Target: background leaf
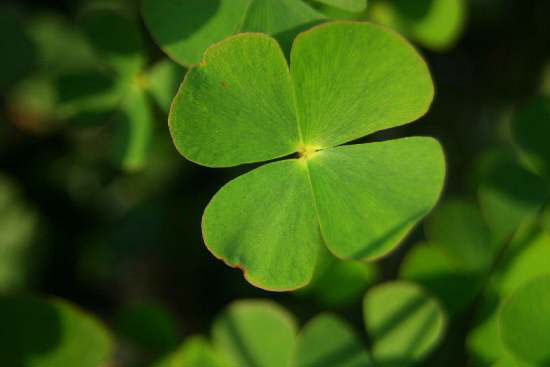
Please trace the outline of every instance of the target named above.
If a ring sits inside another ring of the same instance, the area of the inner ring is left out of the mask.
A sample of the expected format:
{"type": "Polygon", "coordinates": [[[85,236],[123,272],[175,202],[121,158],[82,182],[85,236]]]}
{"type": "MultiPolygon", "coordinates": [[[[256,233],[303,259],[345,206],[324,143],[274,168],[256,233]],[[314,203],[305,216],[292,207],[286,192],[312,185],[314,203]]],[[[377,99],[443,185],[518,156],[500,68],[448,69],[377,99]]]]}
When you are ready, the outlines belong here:
{"type": "Polygon", "coordinates": [[[116,165],[128,171],[133,171],[141,169],[146,163],[149,152],[152,139],[154,124],[150,103],[144,91],[137,87],[134,87],[129,90],[123,100],[119,111],[113,121],[114,134],[113,141],[113,159],[116,165]]]}
{"type": "Polygon", "coordinates": [[[521,360],[545,367],[550,365],[550,351],[548,347],[550,343],[550,275],[532,280],[516,291],[509,300],[504,303],[500,312],[499,321],[502,339],[507,348],[521,360]]]}
{"type": "Polygon", "coordinates": [[[296,336],[296,328],[293,318],[282,308],[268,301],[242,301],[235,303],[214,322],[212,333],[215,347],[226,355],[238,367],[277,367],[289,365],[290,354],[294,345],[296,336]]]}
{"type": "Polygon", "coordinates": [[[366,264],[361,262],[347,261],[341,261],[329,253],[326,260],[327,264],[320,264],[318,260],[316,267],[316,274],[310,284],[301,290],[300,294],[304,294],[313,297],[321,302],[324,307],[332,307],[345,306],[351,304],[362,296],[367,288],[375,282],[379,276],[379,268],[374,264],[366,264]]]}
{"type": "Polygon", "coordinates": [[[241,32],[259,32],[271,34],[281,43],[284,49],[288,49],[295,35],[309,26],[323,20],[323,16],[304,3],[300,0],[283,0],[275,1],[253,0],[195,0],[183,2],[174,2],[170,0],[142,0],[142,11],[146,24],[154,39],[165,52],[173,59],[183,65],[189,65],[197,63],[201,60],[201,56],[207,47],[230,35],[241,32]]]}
{"type": "Polygon", "coordinates": [[[156,101],[158,107],[164,112],[168,113],[171,103],[186,72],[184,68],[167,59],[164,59],[153,65],[148,71],[145,77],[145,85],[152,98],[156,101]]]}
{"type": "Polygon", "coordinates": [[[187,339],[177,350],[153,365],[153,367],[206,367],[229,367],[232,366],[225,361],[217,351],[215,351],[208,341],[203,336],[192,336],[187,339]]]}
{"type": "Polygon", "coordinates": [[[398,365],[403,366],[414,365],[422,360],[432,350],[438,345],[443,335],[446,324],[446,317],[438,302],[428,295],[420,288],[412,283],[400,282],[389,282],[373,288],[365,294],[364,305],[364,315],[367,331],[373,343],[372,354],[376,365],[386,366],[393,366],[398,365]]]}
{"type": "Polygon", "coordinates": [[[392,27],[398,30],[427,48],[441,52],[451,48],[456,43],[464,28],[467,14],[466,8],[467,2],[463,0],[418,0],[414,1],[402,0],[373,0],[369,8],[369,15],[372,20],[392,27]]]}
{"type": "Polygon", "coordinates": [[[373,365],[365,348],[346,323],[334,316],[329,314],[322,314],[307,323],[301,331],[299,335],[294,354],[293,367],[316,367],[320,366],[343,367],[367,367],[373,365]]]}
{"type": "Polygon", "coordinates": [[[29,297],[5,297],[0,298],[0,322],[3,326],[0,330],[0,340],[3,351],[0,355],[0,361],[2,365],[11,366],[25,366],[32,367],[77,365],[84,367],[96,367],[101,364],[109,362],[112,351],[112,338],[101,325],[95,319],[66,302],[57,299],[45,300],[29,297]]]}

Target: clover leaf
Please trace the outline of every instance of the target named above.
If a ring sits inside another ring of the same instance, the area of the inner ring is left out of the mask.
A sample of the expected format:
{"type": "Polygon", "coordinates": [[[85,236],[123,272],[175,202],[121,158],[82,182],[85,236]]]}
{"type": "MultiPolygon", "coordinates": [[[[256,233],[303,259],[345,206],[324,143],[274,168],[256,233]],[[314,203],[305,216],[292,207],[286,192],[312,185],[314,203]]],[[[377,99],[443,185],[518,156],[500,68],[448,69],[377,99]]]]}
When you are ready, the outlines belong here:
{"type": "Polygon", "coordinates": [[[387,254],[435,204],[442,188],[445,168],[443,153],[438,142],[428,137],[414,137],[374,143],[338,146],[368,134],[412,121],[426,112],[433,97],[433,86],[426,64],[413,48],[395,33],[368,23],[335,22],[318,26],[299,35],[293,44],[289,68],[276,41],[265,34],[242,34],[231,37],[209,48],[200,64],[190,69],[173,103],[169,118],[170,129],[175,145],[181,154],[191,161],[210,167],[226,167],[298,155],[266,164],[231,181],[216,194],[205,210],[202,222],[204,240],[210,251],[230,265],[242,268],[248,281],[257,286],[274,290],[288,290],[304,286],[311,279],[318,252],[325,244],[336,257],[351,259],[373,259],[387,254]]]}

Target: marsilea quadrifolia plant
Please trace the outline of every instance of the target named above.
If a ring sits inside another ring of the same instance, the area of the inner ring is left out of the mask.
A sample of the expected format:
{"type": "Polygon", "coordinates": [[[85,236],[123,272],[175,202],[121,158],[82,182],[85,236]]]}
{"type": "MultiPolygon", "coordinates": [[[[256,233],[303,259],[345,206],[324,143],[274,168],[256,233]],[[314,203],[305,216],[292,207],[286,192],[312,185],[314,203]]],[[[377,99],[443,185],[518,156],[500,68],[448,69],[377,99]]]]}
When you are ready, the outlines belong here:
{"type": "Polygon", "coordinates": [[[441,192],[445,173],[444,155],[438,142],[429,137],[412,137],[372,143],[343,145],[366,135],[413,121],[426,112],[433,98],[434,90],[428,67],[415,49],[396,33],[369,23],[347,22],[331,22],[313,28],[298,35],[293,43],[289,65],[277,42],[267,34],[245,33],[232,36],[210,47],[199,64],[190,69],[173,103],[169,119],[171,133],[178,151],[192,162],[211,167],[226,167],[273,160],[233,180],[220,189],[205,209],[202,224],[204,240],[210,251],[229,265],[241,268],[249,282],[258,287],[281,291],[302,287],[310,281],[319,254],[326,249],[339,258],[361,260],[375,259],[388,253],[435,204],[441,192]]]}

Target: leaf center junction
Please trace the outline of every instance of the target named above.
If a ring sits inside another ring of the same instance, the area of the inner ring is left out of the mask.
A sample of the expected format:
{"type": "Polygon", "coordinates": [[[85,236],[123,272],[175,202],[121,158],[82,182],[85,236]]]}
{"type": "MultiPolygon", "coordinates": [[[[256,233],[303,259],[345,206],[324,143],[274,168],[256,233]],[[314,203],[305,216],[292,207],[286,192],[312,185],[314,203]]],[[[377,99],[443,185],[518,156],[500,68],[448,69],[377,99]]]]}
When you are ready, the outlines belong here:
{"type": "Polygon", "coordinates": [[[310,158],[314,155],[319,151],[319,148],[315,146],[311,145],[302,145],[298,147],[297,152],[300,158],[302,158],[306,159],[310,158]]]}

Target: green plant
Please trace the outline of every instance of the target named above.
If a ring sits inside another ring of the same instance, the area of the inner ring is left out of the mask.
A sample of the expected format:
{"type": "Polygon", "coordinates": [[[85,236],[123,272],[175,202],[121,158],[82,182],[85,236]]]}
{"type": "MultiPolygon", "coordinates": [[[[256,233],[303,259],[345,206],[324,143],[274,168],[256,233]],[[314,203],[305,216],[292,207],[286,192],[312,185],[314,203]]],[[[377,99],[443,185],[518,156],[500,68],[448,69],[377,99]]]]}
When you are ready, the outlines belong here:
{"type": "Polygon", "coordinates": [[[257,286],[275,290],[294,289],[307,284],[311,278],[318,254],[325,246],[338,257],[352,259],[373,259],[387,254],[435,204],[442,188],[444,173],[444,158],[439,144],[431,138],[407,138],[384,142],[338,146],[368,134],[414,120],[426,112],[433,96],[433,88],[427,67],[418,54],[403,39],[391,32],[370,24],[336,22],[316,27],[298,36],[293,45],[289,70],[283,55],[274,39],[261,34],[241,34],[210,47],[200,64],[189,71],[172,106],[169,123],[174,142],[180,153],[193,162],[212,167],[223,167],[275,159],[297,154],[298,158],[284,159],[264,165],[232,181],[220,190],[206,208],[202,223],[205,243],[211,252],[231,265],[242,268],[248,281],[257,286]]]}

